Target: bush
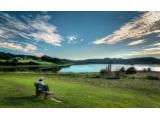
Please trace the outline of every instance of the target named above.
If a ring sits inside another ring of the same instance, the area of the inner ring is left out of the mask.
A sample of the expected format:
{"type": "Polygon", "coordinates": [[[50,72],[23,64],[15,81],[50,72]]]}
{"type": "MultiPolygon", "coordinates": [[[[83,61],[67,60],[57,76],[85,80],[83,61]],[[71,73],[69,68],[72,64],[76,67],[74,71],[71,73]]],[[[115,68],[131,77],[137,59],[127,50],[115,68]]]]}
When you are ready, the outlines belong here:
{"type": "Polygon", "coordinates": [[[159,80],[159,77],[150,75],[146,77],[148,78],[146,79],[151,80],[159,80]]]}
{"type": "Polygon", "coordinates": [[[100,75],[105,76],[106,72],[106,71],[107,70],[103,69],[101,70],[100,71],[100,75]]]}
{"type": "Polygon", "coordinates": [[[100,69],[100,74],[105,74],[106,72],[105,68],[104,70],[103,68],[101,71],[100,69]]]}
{"type": "Polygon", "coordinates": [[[125,73],[125,68],[123,67],[122,67],[118,70],[120,71],[118,72],[125,73]]]}
{"type": "Polygon", "coordinates": [[[126,70],[126,74],[134,74],[138,71],[133,67],[130,67],[126,70]]]}
{"type": "Polygon", "coordinates": [[[146,72],[147,72],[147,69],[145,68],[141,71],[146,72]]]}
{"type": "Polygon", "coordinates": [[[147,71],[150,72],[152,71],[151,68],[147,68],[147,71]]]}
{"type": "Polygon", "coordinates": [[[152,71],[151,68],[146,68],[148,69],[145,68],[141,71],[146,72],[151,72],[152,71]]]}

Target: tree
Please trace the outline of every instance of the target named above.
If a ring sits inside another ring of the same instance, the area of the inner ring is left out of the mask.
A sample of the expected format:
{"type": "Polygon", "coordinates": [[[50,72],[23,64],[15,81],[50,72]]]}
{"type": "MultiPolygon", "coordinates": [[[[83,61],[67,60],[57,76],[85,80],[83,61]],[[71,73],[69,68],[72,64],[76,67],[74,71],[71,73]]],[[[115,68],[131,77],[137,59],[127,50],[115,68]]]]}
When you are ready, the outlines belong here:
{"type": "Polygon", "coordinates": [[[151,68],[147,68],[147,71],[150,72],[152,71],[151,68]]]}
{"type": "Polygon", "coordinates": [[[106,69],[102,69],[101,71],[100,69],[100,75],[104,77],[106,74],[106,69]]]}
{"type": "Polygon", "coordinates": [[[118,70],[120,71],[118,72],[125,73],[125,68],[123,67],[122,67],[118,70]]]}
{"type": "Polygon", "coordinates": [[[138,71],[133,67],[130,67],[126,70],[126,74],[134,74],[138,71]]]}

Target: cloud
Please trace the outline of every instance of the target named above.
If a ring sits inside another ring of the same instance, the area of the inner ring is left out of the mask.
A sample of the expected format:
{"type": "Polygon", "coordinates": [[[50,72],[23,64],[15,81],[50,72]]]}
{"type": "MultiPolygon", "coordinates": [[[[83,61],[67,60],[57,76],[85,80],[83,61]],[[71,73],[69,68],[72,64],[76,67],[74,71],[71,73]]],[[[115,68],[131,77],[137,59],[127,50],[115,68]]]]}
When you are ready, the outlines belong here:
{"type": "Polygon", "coordinates": [[[27,51],[31,51],[32,52],[37,50],[37,47],[35,45],[31,44],[28,43],[25,47],[25,48],[27,51]]]}
{"type": "Polygon", "coordinates": [[[48,15],[38,15],[33,17],[27,16],[19,17],[21,17],[21,20],[6,13],[0,13],[0,36],[4,38],[6,37],[12,39],[16,39],[14,38],[20,37],[24,39],[34,39],[32,40],[41,41],[50,44],[54,46],[60,46],[62,41],[62,36],[57,33],[57,29],[54,25],[49,23],[48,21],[50,18],[50,16],[48,15]],[[2,30],[5,34],[1,35],[2,30]]]}
{"type": "Polygon", "coordinates": [[[31,33],[30,32],[30,36],[34,38],[33,39],[40,41],[43,41],[54,46],[61,46],[62,37],[58,34],[57,35],[57,31],[56,27],[45,22],[40,20],[37,21],[39,22],[35,21],[31,24],[31,27],[35,29],[36,30],[38,31],[31,33]]]}
{"type": "Polygon", "coordinates": [[[44,32],[37,32],[35,33],[31,33],[30,36],[34,37],[32,38],[37,40],[40,41],[38,40],[43,41],[54,46],[61,46],[61,42],[60,39],[62,39],[60,35],[56,34],[50,33],[49,34],[44,32]]]}
{"type": "Polygon", "coordinates": [[[38,49],[36,45],[31,44],[39,41],[44,42],[53,46],[61,46],[61,43],[63,39],[61,35],[59,35],[57,31],[57,27],[52,24],[49,23],[49,21],[51,17],[48,15],[36,14],[38,15],[32,16],[34,15],[19,16],[18,17],[12,16],[10,14],[2,12],[0,12],[0,44],[1,48],[15,50],[26,52],[34,52],[34,54],[39,54],[37,51],[38,49]],[[30,43],[27,42],[31,41],[30,42],[30,43]]]}
{"type": "Polygon", "coordinates": [[[73,43],[79,38],[77,36],[73,35],[71,36],[67,36],[68,43],[73,43]]]}
{"type": "Polygon", "coordinates": [[[115,31],[111,34],[104,37],[93,42],[95,44],[114,44],[121,41],[131,38],[139,38],[146,35],[154,33],[160,33],[160,12],[156,11],[153,11],[149,12],[145,12],[140,15],[140,16],[135,18],[129,22],[125,24],[119,29],[115,31]]]}
{"type": "Polygon", "coordinates": [[[145,42],[143,38],[142,40],[138,40],[128,43],[128,46],[132,46],[144,43],[145,42]]]}
{"type": "Polygon", "coordinates": [[[160,47],[160,43],[155,43],[151,45],[150,46],[160,47]]]}
{"type": "Polygon", "coordinates": [[[106,40],[108,36],[97,40],[92,43],[96,44],[102,44],[106,43],[106,40]]]}
{"type": "Polygon", "coordinates": [[[129,56],[151,56],[160,57],[160,43],[155,43],[151,45],[148,45],[150,46],[146,48],[139,51],[129,53],[129,54],[126,55],[129,56]]]}
{"type": "Polygon", "coordinates": [[[0,36],[3,36],[4,32],[4,31],[0,29],[0,36]]]}
{"type": "Polygon", "coordinates": [[[20,51],[27,52],[31,53],[36,51],[37,49],[37,47],[33,45],[28,43],[24,45],[12,42],[10,42],[6,41],[8,42],[4,41],[6,42],[2,41],[4,42],[0,41],[0,48],[11,49],[12,50],[16,50],[20,51]]]}

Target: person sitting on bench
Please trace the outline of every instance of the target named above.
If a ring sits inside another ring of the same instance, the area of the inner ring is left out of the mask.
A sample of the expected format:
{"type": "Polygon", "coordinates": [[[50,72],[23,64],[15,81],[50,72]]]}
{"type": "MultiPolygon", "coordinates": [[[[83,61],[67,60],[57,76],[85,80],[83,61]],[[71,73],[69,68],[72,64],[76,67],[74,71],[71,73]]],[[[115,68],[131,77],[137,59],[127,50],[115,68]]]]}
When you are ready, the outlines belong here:
{"type": "Polygon", "coordinates": [[[37,81],[35,82],[36,94],[36,96],[44,95],[45,100],[46,99],[50,96],[54,94],[50,92],[49,89],[48,85],[45,85],[43,82],[43,77],[42,77],[37,81]]]}
{"type": "Polygon", "coordinates": [[[34,85],[35,85],[36,91],[36,96],[38,96],[42,94],[43,94],[43,89],[44,85],[43,81],[43,77],[40,78],[40,79],[36,81],[34,85]]]}

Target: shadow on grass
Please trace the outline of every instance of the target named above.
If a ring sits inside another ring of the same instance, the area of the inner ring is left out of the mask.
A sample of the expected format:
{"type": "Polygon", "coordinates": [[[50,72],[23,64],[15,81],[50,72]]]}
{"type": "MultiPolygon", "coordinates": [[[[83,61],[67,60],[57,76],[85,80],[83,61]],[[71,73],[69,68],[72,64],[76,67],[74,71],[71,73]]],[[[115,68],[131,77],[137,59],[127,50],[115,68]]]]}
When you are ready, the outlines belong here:
{"type": "Polygon", "coordinates": [[[3,98],[6,100],[34,100],[38,98],[39,97],[34,96],[36,95],[30,95],[32,96],[27,96],[15,97],[9,97],[3,98]]]}
{"type": "Polygon", "coordinates": [[[34,107],[40,106],[38,107],[44,106],[44,103],[45,105],[47,101],[44,101],[44,99],[37,97],[34,95],[30,95],[32,96],[27,96],[13,97],[6,97],[1,99],[0,102],[1,100],[0,106],[7,108],[10,107],[15,107],[13,108],[21,107],[25,107],[29,108],[34,107]]]}

